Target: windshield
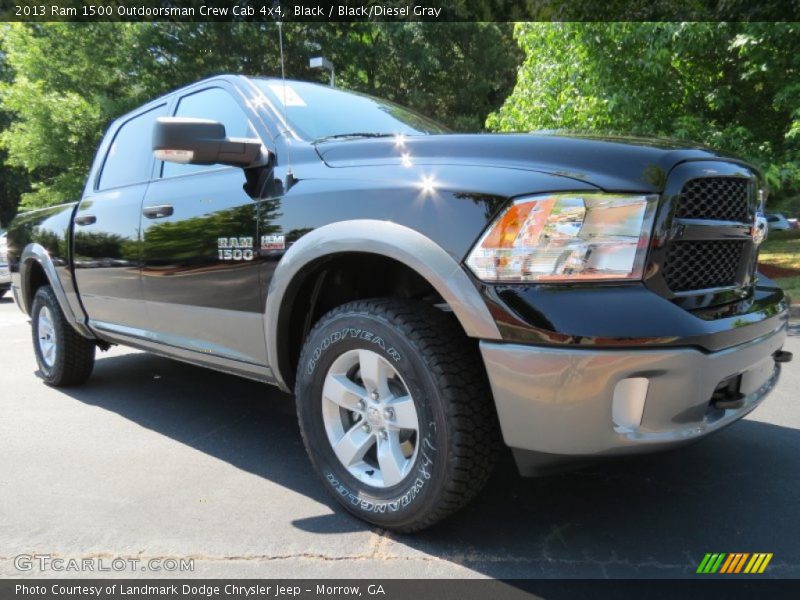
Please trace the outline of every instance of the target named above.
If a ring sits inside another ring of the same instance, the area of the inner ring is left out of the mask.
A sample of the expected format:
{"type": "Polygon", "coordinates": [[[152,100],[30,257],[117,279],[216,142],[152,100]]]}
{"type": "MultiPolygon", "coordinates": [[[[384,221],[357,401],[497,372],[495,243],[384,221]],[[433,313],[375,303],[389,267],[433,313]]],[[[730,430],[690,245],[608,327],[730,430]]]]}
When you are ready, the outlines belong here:
{"type": "Polygon", "coordinates": [[[323,141],[328,138],[361,137],[404,134],[408,136],[447,133],[447,129],[434,121],[396,104],[358,93],[348,92],[317,84],[287,80],[285,85],[278,79],[252,79],[274,105],[277,110],[282,111],[285,96],[286,119],[299,136],[312,141],[323,141]]]}

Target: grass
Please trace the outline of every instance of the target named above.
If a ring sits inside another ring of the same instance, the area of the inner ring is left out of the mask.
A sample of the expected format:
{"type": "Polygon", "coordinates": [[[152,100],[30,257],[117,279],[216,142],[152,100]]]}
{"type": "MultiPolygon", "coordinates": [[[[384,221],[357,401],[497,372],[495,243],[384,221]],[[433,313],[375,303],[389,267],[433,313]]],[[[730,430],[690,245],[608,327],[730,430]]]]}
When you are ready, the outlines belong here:
{"type": "Polygon", "coordinates": [[[774,281],[783,288],[786,293],[796,302],[800,301],[800,230],[770,232],[760,251],[759,260],[761,264],[788,269],[797,269],[799,274],[785,277],[774,277],[774,281]]]}
{"type": "Polygon", "coordinates": [[[790,230],[788,231],[776,231],[770,232],[768,238],[764,243],[760,251],[759,259],[761,263],[768,264],[785,268],[791,268],[800,270],[800,230],[790,230]]]}
{"type": "Polygon", "coordinates": [[[790,296],[792,303],[797,304],[800,300],[800,275],[795,277],[775,278],[774,280],[784,291],[784,292],[790,296]]]}

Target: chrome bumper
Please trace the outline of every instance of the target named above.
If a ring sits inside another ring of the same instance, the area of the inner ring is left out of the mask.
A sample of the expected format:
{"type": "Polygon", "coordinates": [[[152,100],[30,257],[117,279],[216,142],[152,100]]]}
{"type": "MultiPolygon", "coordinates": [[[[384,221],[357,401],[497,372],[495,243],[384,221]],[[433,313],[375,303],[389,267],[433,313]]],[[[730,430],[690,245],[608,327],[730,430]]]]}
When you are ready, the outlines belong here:
{"type": "Polygon", "coordinates": [[[782,347],[787,331],[784,325],[767,336],[715,353],[706,353],[690,348],[615,350],[563,349],[481,341],[480,347],[491,385],[505,443],[515,450],[574,457],[643,452],[681,443],[709,434],[741,418],[757,406],[777,383],[780,370],[772,355],[782,347]],[[720,408],[712,404],[712,395],[721,383],[738,376],[738,391],[743,395],[737,408],[720,408]]]}

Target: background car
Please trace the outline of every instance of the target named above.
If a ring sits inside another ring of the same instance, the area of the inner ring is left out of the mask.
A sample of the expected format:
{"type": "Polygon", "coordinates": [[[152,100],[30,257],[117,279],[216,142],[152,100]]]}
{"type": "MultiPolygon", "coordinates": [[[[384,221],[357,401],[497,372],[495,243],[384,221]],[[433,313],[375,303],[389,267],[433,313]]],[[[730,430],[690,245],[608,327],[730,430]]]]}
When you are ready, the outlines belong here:
{"type": "Polygon", "coordinates": [[[10,288],[11,280],[7,257],[7,235],[5,231],[0,230],[0,297],[1,299],[10,288]]]}
{"type": "Polygon", "coordinates": [[[777,231],[782,230],[788,230],[792,228],[790,223],[785,216],[779,213],[775,213],[771,214],[767,214],[767,218],[768,224],[769,229],[777,231]]]}

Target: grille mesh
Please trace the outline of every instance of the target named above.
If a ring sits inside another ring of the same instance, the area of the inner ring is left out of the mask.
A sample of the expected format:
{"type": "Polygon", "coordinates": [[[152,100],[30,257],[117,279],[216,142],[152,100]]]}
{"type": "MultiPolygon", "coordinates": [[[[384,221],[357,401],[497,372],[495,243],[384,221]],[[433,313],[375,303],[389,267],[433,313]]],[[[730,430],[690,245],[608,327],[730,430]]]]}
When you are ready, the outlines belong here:
{"type": "Polygon", "coordinates": [[[728,177],[716,177],[690,180],[685,184],[679,197],[676,214],[677,218],[685,218],[723,220],[746,222],[748,218],[748,189],[749,183],[747,179],[728,177]]]}
{"type": "Polygon", "coordinates": [[[676,242],[670,244],[664,269],[664,276],[668,286],[674,293],[735,285],[746,241],[736,240],[723,240],[721,241],[708,241],[676,242]]]}

